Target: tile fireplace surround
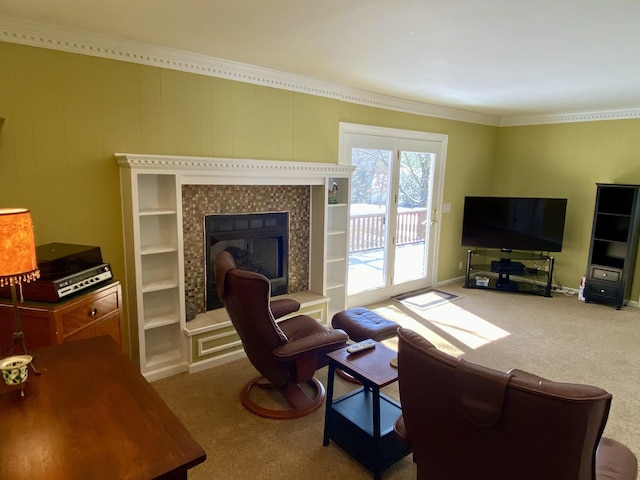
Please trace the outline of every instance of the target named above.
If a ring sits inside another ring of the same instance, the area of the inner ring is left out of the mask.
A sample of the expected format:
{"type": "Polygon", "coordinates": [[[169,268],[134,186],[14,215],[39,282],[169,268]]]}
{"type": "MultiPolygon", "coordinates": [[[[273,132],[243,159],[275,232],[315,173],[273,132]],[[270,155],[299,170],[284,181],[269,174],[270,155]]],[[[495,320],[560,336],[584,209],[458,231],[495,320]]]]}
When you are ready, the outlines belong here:
{"type": "Polygon", "coordinates": [[[336,254],[336,249],[346,249],[347,200],[349,179],[353,166],[321,163],[129,154],[115,154],[120,170],[124,228],[127,301],[129,317],[137,326],[141,372],[149,380],[213,365],[233,356],[228,346],[234,331],[215,322],[210,326],[201,326],[205,309],[205,274],[204,215],[220,213],[256,213],[274,211],[288,211],[290,224],[289,241],[289,293],[312,291],[328,297],[329,309],[343,307],[345,301],[346,253],[336,254]],[[328,187],[335,181],[341,182],[341,205],[327,205],[328,187]],[[187,327],[186,314],[187,308],[198,313],[198,327],[187,327]],[[197,360],[197,348],[219,353],[216,359],[197,360]],[[341,225],[336,237],[336,221],[341,225]]]}
{"type": "Polygon", "coordinates": [[[182,202],[185,279],[185,296],[187,305],[193,307],[198,314],[206,311],[205,291],[206,289],[204,231],[204,217],[211,214],[242,213],[289,212],[289,270],[288,274],[289,294],[309,289],[310,192],[308,186],[286,185],[184,185],[182,189],[182,202]]]}

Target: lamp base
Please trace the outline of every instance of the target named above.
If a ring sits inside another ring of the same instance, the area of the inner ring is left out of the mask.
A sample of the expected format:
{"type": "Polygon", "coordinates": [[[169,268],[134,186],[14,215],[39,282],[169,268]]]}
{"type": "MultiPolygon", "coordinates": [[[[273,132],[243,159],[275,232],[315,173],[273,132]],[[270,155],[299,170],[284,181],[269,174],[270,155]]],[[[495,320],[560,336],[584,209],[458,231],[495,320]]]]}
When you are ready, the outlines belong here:
{"type": "MultiPolygon", "coordinates": [[[[22,330],[19,312],[16,288],[16,284],[12,282],[11,286],[11,290],[13,307],[15,324],[15,330],[12,336],[13,341],[11,346],[8,350],[10,356],[11,355],[16,344],[21,343],[22,345],[23,352],[25,355],[29,355],[26,345],[24,332],[22,330]]],[[[40,373],[35,367],[31,361],[29,365],[30,365],[36,375],[40,375],[40,373]]]]}
{"type": "MultiPolygon", "coordinates": [[[[13,355],[13,350],[15,346],[19,343],[21,343],[24,356],[25,355],[30,355],[27,349],[26,344],[24,332],[21,330],[13,332],[12,337],[13,341],[11,346],[9,347],[8,352],[9,355],[13,355]]],[[[29,364],[30,368],[33,370],[34,374],[38,375],[42,374],[35,368],[32,360],[29,364]]]]}

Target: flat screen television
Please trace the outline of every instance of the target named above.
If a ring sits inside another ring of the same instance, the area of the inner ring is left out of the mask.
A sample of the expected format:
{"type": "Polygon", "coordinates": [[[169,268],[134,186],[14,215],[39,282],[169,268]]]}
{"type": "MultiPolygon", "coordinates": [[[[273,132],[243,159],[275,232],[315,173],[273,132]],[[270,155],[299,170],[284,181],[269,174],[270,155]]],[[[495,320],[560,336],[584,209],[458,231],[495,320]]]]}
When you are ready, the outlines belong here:
{"type": "Polygon", "coordinates": [[[524,250],[546,252],[560,252],[562,249],[567,199],[557,198],[488,197],[465,196],[462,236],[462,246],[508,250],[524,250]]]}

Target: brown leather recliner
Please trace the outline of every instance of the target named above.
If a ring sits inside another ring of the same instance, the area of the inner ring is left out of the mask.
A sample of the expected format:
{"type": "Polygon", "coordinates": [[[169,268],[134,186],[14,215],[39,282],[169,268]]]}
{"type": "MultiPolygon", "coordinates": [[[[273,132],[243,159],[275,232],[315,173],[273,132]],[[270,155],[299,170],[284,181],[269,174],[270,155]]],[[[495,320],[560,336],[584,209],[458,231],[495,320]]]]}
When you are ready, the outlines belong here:
{"type": "Polygon", "coordinates": [[[290,299],[270,301],[270,285],[267,278],[258,273],[237,269],[232,256],[225,250],[215,256],[215,271],[218,293],[241,340],[248,358],[261,375],[247,383],[241,393],[242,404],[250,411],[266,418],[296,418],[312,412],[321,405],[325,397],[325,388],[314,376],[316,370],[327,364],[326,353],[345,346],[348,338],[344,331],[329,329],[307,315],[298,315],[276,323],[275,319],[299,309],[299,303],[290,299]],[[280,391],[290,407],[285,409],[262,406],[252,396],[253,386],[280,391]],[[300,388],[305,382],[309,388],[300,388]]]}
{"type": "Polygon", "coordinates": [[[420,335],[408,329],[400,328],[398,349],[399,385],[402,414],[396,424],[396,433],[412,447],[417,465],[417,478],[437,480],[635,480],[637,475],[637,460],[632,452],[621,443],[601,436],[607,420],[612,396],[603,389],[593,386],[553,382],[519,370],[504,373],[453,357],[441,351],[420,335]]]}

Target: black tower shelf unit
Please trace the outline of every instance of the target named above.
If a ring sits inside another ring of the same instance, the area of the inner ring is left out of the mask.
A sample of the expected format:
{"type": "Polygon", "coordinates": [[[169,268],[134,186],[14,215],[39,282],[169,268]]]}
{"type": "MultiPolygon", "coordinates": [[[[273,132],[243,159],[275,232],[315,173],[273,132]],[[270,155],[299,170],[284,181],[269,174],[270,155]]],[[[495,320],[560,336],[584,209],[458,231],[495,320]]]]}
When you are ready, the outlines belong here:
{"type": "Polygon", "coordinates": [[[639,195],[640,185],[616,184],[604,184],[598,183],[588,261],[587,274],[584,296],[586,302],[597,302],[613,305],[618,310],[628,302],[637,252],[640,221],[639,195]]]}

